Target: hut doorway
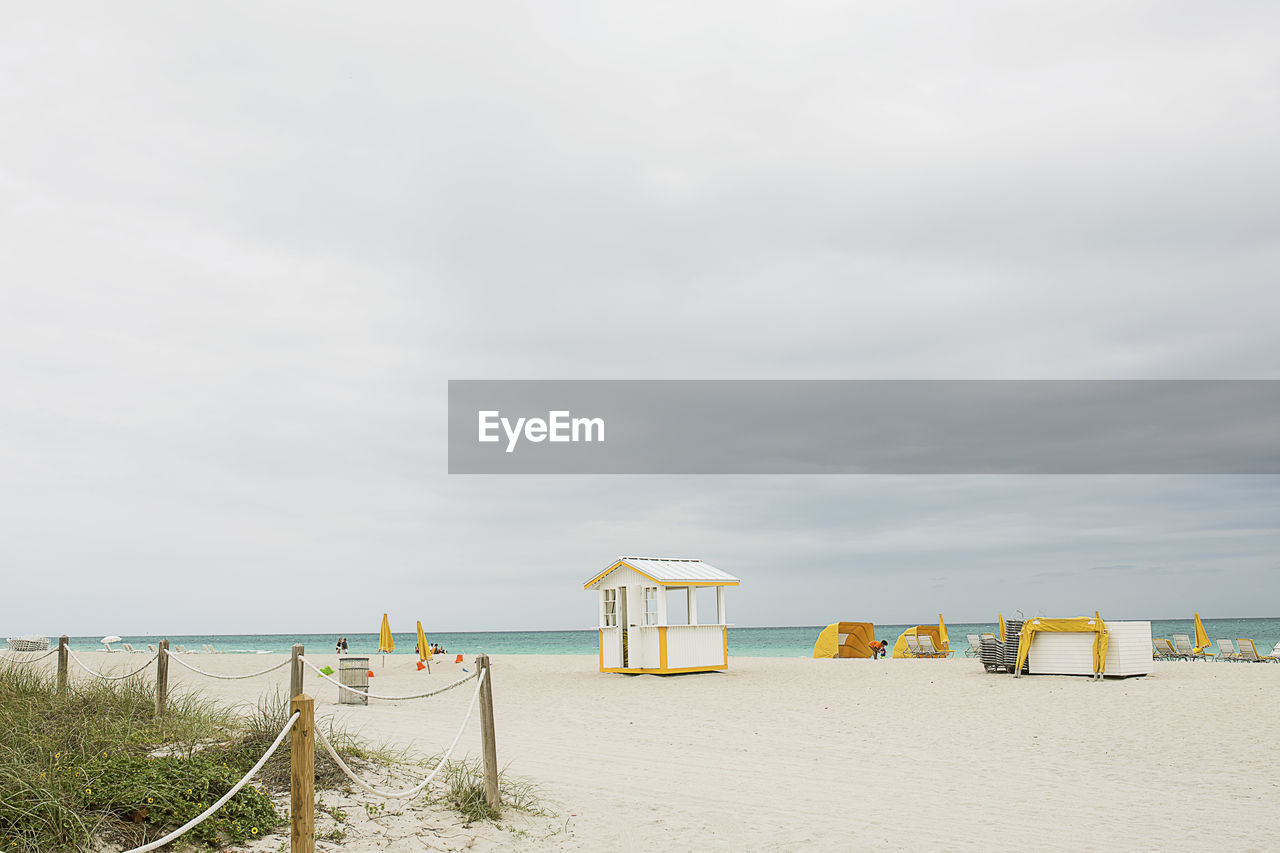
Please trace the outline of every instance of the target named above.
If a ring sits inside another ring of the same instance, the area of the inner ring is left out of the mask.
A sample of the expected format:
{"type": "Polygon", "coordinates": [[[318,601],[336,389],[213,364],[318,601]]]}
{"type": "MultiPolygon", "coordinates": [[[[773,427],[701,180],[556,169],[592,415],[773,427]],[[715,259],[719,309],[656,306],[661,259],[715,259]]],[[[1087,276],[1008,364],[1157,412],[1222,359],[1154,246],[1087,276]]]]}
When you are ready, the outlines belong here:
{"type": "Polygon", "coordinates": [[[626,586],[618,589],[618,620],[620,644],[620,658],[622,667],[626,669],[629,665],[628,644],[628,632],[629,628],[627,590],[626,586]]]}

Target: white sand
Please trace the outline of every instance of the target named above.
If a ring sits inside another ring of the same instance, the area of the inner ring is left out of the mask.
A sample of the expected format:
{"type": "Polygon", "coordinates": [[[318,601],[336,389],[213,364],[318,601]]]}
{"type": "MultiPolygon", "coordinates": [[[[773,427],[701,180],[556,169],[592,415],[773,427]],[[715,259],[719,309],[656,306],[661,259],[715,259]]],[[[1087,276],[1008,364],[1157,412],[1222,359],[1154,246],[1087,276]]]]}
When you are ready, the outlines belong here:
{"type": "MultiPolygon", "coordinates": [[[[1087,678],[990,675],[975,661],[852,661],[734,658],[727,673],[672,677],[601,675],[594,656],[505,656],[494,659],[494,690],[500,762],[540,785],[553,817],[515,819],[512,828],[462,827],[446,810],[424,809],[351,826],[341,851],[452,849],[635,850],[976,849],[1029,846],[1091,850],[1177,849],[1264,850],[1280,842],[1280,713],[1280,664],[1158,663],[1152,676],[1097,683],[1087,678]]],[[[470,697],[469,686],[429,700],[336,705],[336,687],[307,674],[319,718],[335,717],[372,739],[436,753],[450,742],[470,697]]],[[[446,683],[460,674],[454,663],[435,665],[431,676],[415,671],[411,655],[373,659],[375,693],[407,693],[446,683]]],[[[173,667],[173,679],[229,700],[252,702],[265,690],[288,687],[287,667],[269,677],[233,682],[211,680],[173,667]]],[[[249,672],[281,659],[280,655],[195,655],[191,662],[217,672],[249,672]]],[[[474,756],[480,751],[475,720],[461,743],[474,756]]],[[[110,655],[112,669],[124,670],[124,655],[110,655]]],[[[108,655],[80,656],[100,667],[108,655]]],[[[317,655],[317,663],[336,664],[333,655],[317,655]]]]}

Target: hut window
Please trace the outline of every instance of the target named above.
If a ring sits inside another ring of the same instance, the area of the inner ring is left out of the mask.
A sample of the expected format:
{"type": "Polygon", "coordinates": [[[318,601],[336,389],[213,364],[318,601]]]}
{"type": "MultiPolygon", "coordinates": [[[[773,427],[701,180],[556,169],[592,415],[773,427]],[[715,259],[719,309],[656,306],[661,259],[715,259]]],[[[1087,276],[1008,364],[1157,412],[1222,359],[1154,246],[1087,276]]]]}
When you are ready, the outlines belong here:
{"type": "Polygon", "coordinates": [[[644,597],[644,624],[649,625],[656,625],[658,621],[657,587],[645,587],[643,591],[644,597]]]}
{"type": "Polygon", "coordinates": [[[617,626],[617,617],[616,610],[617,602],[616,598],[617,594],[617,589],[604,589],[604,625],[608,627],[617,626]]]}

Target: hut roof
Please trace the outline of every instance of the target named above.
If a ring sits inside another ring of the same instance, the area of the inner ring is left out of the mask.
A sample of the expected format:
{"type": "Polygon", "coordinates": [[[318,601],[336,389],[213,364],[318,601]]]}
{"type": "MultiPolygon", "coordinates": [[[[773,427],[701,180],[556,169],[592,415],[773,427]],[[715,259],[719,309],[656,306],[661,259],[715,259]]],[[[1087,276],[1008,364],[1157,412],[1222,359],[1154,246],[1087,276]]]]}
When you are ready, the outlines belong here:
{"type": "Polygon", "coordinates": [[[691,559],[643,557],[630,557],[624,556],[613,562],[603,571],[596,574],[584,584],[584,588],[589,588],[615,569],[625,565],[644,575],[660,585],[737,585],[741,580],[700,560],[691,559]]]}

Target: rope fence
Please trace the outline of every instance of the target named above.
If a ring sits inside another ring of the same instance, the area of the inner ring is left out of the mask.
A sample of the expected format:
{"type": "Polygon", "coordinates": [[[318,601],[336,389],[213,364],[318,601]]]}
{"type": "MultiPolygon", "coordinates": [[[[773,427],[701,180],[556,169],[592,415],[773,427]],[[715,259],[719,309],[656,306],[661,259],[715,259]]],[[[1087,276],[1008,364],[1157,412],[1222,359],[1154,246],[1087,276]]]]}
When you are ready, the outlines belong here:
{"type": "Polygon", "coordinates": [[[356,787],[377,797],[402,800],[419,796],[444,768],[458,746],[479,704],[486,802],[496,810],[500,805],[492,694],[492,672],[487,654],[475,658],[475,672],[434,690],[403,696],[389,696],[363,691],[343,684],[308,660],[303,645],[294,645],[291,658],[256,672],[234,675],[208,672],[190,664],[169,649],[169,640],[161,639],[157,653],[132,672],[116,675],[93,670],[70,649],[69,638],[64,634],[56,648],[32,658],[13,658],[1,653],[0,658],[26,664],[57,654],[57,685],[60,695],[68,691],[68,664],[71,660],[93,677],[116,682],[136,676],[156,662],[156,718],[164,716],[168,686],[168,662],[173,661],[198,674],[223,680],[239,680],[263,676],[291,664],[290,692],[293,713],[265,753],[241,780],[204,812],[163,837],[123,853],[148,853],[168,845],[217,812],[260,771],[286,738],[292,732],[291,755],[290,853],[315,853],[314,753],[316,736],[333,761],[356,787]],[[309,668],[323,679],[338,686],[340,698],[343,691],[385,701],[402,701],[435,697],[474,679],[477,683],[460,726],[446,751],[426,778],[406,790],[392,791],[362,781],[342,758],[324,733],[315,727],[314,700],[303,692],[304,667],[309,668]]]}
{"type": "Polygon", "coordinates": [[[453,689],[468,681],[478,677],[478,673],[465,676],[450,684],[431,691],[404,696],[388,696],[360,690],[342,683],[323,671],[305,657],[299,657],[300,661],[322,678],[336,685],[342,690],[370,698],[386,701],[405,701],[432,697],[453,689]]]}
{"type": "Polygon", "coordinates": [[[198,674],[218,679],[229,680],[239,680],[252,678],[264,675],[280,669],[290,664],[291,661],[287,659],[275,665],[253,673],[233,675],[213,673],[198,668],[186,662],[179,654],[166,649],[169,659],[198,674]]]}
{"type": "Polygon", "coordinates": [[[38,661],[58,653],[59,649],[54,648],[36,657],[11,657],[7,649],[0,653],[0,659],[8,660],[17,663],[30,663],[38,661]]]}
{"type": "Polygon", "coordinates": [[[70,657],[83,669],[88,673],[103,680],[115,681],[127,679],[140,673],[157,660],[159,654],[154,655],[149,659],[140,667],[127,674],[119,675],[112,675],[103,673],[92,669],[88,666],[72,651],[68,647],[67,651],[70,657]]]}
{"type": "MultiPolygon", "coordinates": [[[[392,791],[380,789],[361,780],[342,759],[321,729],[317,729],[320,743],[338,766],[353,784],[373,795],[390,799],[408,799],[419,795],[444,767],[456,748],[472,716],[488,669],[476,673],[477,685],[462,723],[452,742],[435,767],[427,777],[413,787],[400,791],[392,791]]],[[[450,686],[455,686],[473,677],[469,677],[450,686]]]]}

